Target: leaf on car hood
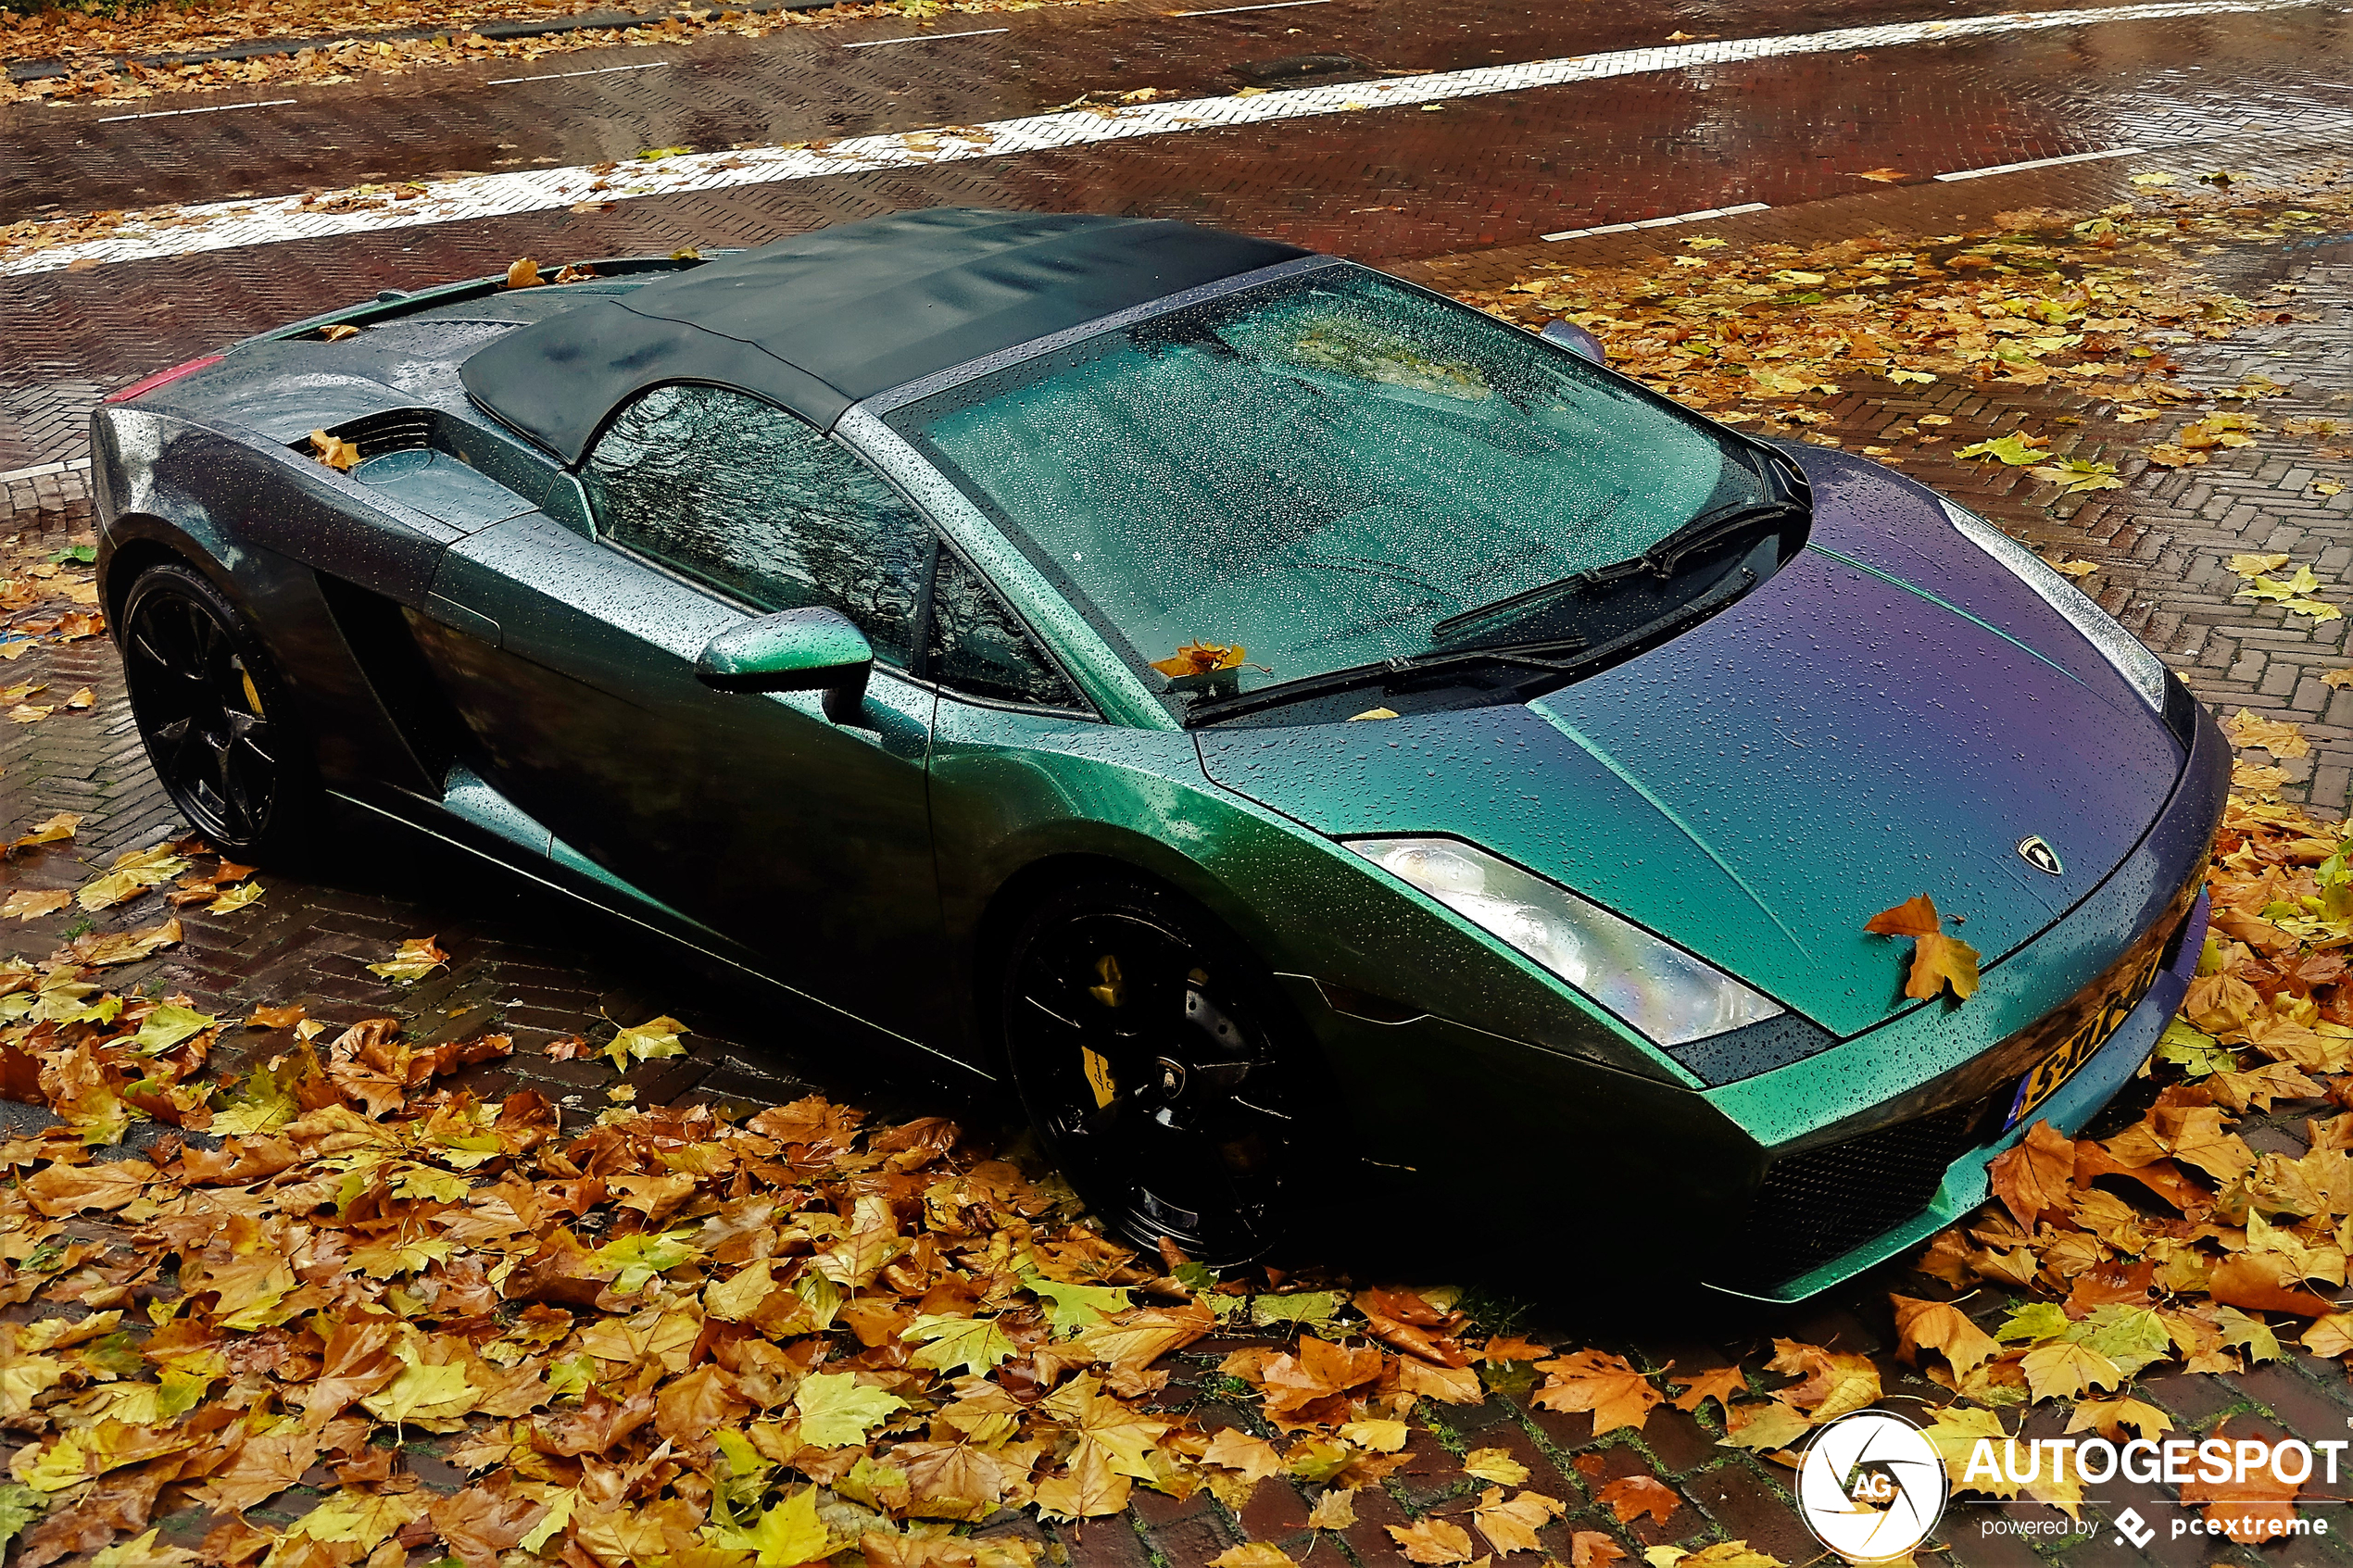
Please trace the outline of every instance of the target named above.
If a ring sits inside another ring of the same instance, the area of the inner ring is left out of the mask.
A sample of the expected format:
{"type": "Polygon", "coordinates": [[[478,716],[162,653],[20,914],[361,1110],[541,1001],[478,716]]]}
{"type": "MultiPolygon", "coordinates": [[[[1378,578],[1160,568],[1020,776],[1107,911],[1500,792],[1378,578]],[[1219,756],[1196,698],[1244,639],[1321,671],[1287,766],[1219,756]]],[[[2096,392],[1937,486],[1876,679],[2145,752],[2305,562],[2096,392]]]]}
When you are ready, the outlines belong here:
{"type": "Polygon", "coordinates": [[[1941,933],[1941,922],[1931,899],[1923,893],[1877,915],[1865,924],[1865,931],[1873,935],[1909,935],[1915,939],[1914,954],[1904,988],[1904,995],[1919,999],[1932,999],[1949,988],[1957,1001],[1966,1001],[1979,985],[1977,950],[1966,943],[1941,933]]]}

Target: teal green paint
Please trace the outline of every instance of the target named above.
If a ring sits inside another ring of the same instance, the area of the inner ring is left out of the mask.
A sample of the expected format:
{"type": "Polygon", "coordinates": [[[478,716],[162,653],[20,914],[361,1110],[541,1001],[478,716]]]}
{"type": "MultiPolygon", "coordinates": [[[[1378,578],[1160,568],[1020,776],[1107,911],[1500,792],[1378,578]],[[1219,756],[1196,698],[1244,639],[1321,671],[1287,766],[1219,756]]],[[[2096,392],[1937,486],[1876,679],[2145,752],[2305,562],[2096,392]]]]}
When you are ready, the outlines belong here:
{"type": "Polygon", "coordinates": [[[1616,758],[1545,706],[1534,705],[1533,710],[1638,795],[1706,856],[1801,952],[1812,956],[1805,942],[1742,876],[1691,824],[1632,771],[1620,764],[1616,758]]]}
{"type": "Polygon", "coordinates": [[[697,667],[712,684],[737,690],[795,690],[857,678],[873,663],[873,650],[867,639],[846,617],[834,613],[796,610],[755,618],[711,638],[697,667]]]}

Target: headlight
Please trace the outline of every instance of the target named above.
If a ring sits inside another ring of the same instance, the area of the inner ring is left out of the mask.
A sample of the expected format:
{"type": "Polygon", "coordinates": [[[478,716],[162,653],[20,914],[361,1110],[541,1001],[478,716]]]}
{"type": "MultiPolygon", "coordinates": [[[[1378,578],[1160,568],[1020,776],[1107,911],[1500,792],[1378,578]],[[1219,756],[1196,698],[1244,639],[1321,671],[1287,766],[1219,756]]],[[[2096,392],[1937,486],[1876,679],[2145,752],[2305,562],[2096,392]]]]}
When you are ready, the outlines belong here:
{"type": "Polygon", "coordinates": [[[1780,1014],[1786,1010],[1704,962],[1576,896],[1466,844],[1449,839],[1406,837],[1349,841],[1348,847],[1457,912],[1586,994],[1661,1046],[1680,1045],[1780,1014]]]}
{"type": "Polygon", "coordinates": [[[2134,688],[2154,712],[2164,713],[2166,668],[2159,659],[2065,577],[1990,521],[1945,498],[1938,497],[1957,529],[1997,560],[2074,626],[2134,688]]]}

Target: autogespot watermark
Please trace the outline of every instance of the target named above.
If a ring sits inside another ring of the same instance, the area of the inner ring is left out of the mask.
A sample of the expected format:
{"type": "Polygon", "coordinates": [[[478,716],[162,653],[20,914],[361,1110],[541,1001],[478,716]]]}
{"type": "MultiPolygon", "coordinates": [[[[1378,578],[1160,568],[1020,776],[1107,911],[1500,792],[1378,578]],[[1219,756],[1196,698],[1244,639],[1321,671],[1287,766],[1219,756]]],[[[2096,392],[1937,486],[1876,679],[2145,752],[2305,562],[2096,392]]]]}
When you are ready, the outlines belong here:
{"type": "MultiPolygon", "coordinates": [[[[2342,1456],[2353,1440],[2136,1439],[2120,1443],[2099,1437],[2049,1439],[1977,1439],[1958,1484],[2007,1491],[2043,1482],[2094,1486],[2115,1481],[2205,1489],[2211,1500],[2200,1501],[2192,1488],[2165,1525],[2155,1524],[2129,1505],[2106,1526],[2094,1517],[2019,1518],[2005,1514],[1979,1520],[1981,1537],[2057,1537],[2092,1536],[2112,1527],[2117,1544],[2143,1548],[2158,1537],[2225,1537],[2244,1544],[2332,1533],[2328,1520],[2245,1500],[2268,1489],[2284,1497],[2314,1479],[2334,1486],[2342,1456]]],[[[1945,1458],[1916,1425],[1888,1411],[1866,1411],[1833,1421],[1816,1435],[1801,1460],[1796,1494],[1802,1517],[1822,1544],[1852,1563],[1869,1564],[1903,1561],[1936,1529],[1950,1499],[1945,1458]]]]}
{"type": "MultiPolygon", "coordinates": [[[[1979,1438],[1973,1447],[1960,1485],[2027,1486],[2047,1477],[2049,1484],[2096,1486],[2112,1481],[2210,1488],[2214,1499],[2201,1503],[2185,1497],[2182,1511],[2162,1532],[2129,1506],[2114,1522],[2120,1538],[2140,1548],[2161,1532],[2175,1539],[2190,1536],[2226,1536],[2242,1543],[2332,1533],[2327,1518],[2304,1516],[2276,1506],[2232,1513],[2232,1504],[2247,1505],[2250,1482],[2284,1485],[2288,1495],[2316,1477],[2332,1486],[2337,1482],[2340,1459],[2353,1440],[2134,1438],[2120,1444],[2103,1437],[2051,1439],[1979,1438]]],[[[2003,1519],[1982,1521],[1981,1534],[2096,1533],[2096,1523],[2003,1519]],[[2030,1531],[2026,1524],[2046,1523],[2061,1527],[2046,1532],[2030,1531]]]]}

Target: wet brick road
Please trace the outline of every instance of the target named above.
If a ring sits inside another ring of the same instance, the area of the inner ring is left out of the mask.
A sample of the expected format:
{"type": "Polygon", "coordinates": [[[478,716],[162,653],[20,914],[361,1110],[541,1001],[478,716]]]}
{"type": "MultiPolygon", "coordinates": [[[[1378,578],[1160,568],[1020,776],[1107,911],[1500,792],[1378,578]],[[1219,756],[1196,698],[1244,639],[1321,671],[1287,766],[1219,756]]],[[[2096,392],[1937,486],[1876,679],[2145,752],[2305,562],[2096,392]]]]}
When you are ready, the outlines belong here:
{"type": "MultiPolygon", "coordinates": [[[[1682,69],[1389,111],[632,202],[598,215],[535,214],[0,279],[0,535],[12,558],[79,538],[90,526],[80,426],[104,390],[261,328],[386,288],[499,270],[518,253],[555,258],[758,240],[885,210],[949,202],[1151,214],[1218,222],[1347,254],[1453,290],[1495,286],[1535,259],[1592,265],[1654,254],[1659,236],[1625,232],[1546,245],[1539,235],[1756,202],[1770,208],[1710,223],[1733,243],[1956,232],[2020,207],[2092,208],[2130,196],[2133,172],[2231,168],[2246,184],[2325,173],[2353,140],[2353,17],[2317,6],[1682,69]],[[1926,175],[2129,147],[2147,152],[1944,183],[1926,175]],[[1887,166],[1919,178],[1889,187],[1858,177],[1887,166]]],[[[512,61],[341,87],[287,89],[291,107],[100,123],[122,106],[0,109],[0,220],[284,193],[358,181],[586,163],[659,145],[726,146],[1000,120],[1102,89],[1193,95],[1652,46],[1670,33],[1741,38],[1991,13],[1986,4],[1682,5],[1668,8],[1337,0],[1312,6],[1184,19],[1141,4],[942,20],[936,31],[1003,25],[1002,34],[845,50],[905,30],[887,22],[682,48],[561,54],[525,69],[552,73],[661,61],[662,69],[493,86],[512,61]]],[[[625,927],[410,841],[354,822],[303,876],[265,871],[263,900],[234,915],[187,914],[187,942],[121,977],[189,994],[208,1011],[296,1000],[335,1023],[391,1011],[423,1042],[506,1028],[521,1048],[477,1085],[528,1081],[584,1106],[602,1101],[605,1066],[545,1059],[545,1042],[672,1011],[693,1024],[689,1054],[633,1073],[641,1098],[773,1103],[813,1084],[871,1100],[997,1119],[916,1076],[881,1084],[832,1060],[826,1040],[625,927]],[[448,970],[402,991],[366,972],[402,938],[430,933],[454,956],[448,970]]],[[[2353,491],[2327,498],[2287,444],[2266,442],[2177,472],[2151,469],[2070,389],[1873,384],[1831,404],[1817,432],[1859,446],[1931,411],[1953,418],[1947,450],[2027,421],[2120,467],[2128,485],[2045,510],[2025,473],[1924,458],[1908,470],[2041,543],[2103,564],[2095,590],[2212,704],[2302,721],[2315,753],[2288,764],[2292,794],[2341,811],[2353,780],[2353,696],[2318,679],[2348,662],[2344,632],[2233,600],[2225,554],[2287,550],[2336,585],[2353,572],[2353,491]]],[[[1388,1490],[1360,1493],[1358,1526],[1314,1550],[1370,1568],[1403,1562],[1382,1526],[1463,1504],[1451,1449],[1505,1447],[1571,1512],[1543,1539],[1566,1562],[1573,1530],[1604,1530],[1629,1549],[1740,1538],[1793,1564],[1818,1554],[1788,1504],[1788,1472],[1730,1449],[1693,1416],[1661,1407],[1638,1436],[1498,1397],[1480,1409],[1441,1408],[1388,1490]],[[1666,1479],[1686,1500],[1669,1520],[1622,1525],[1594,1499],[1609,1480],[1639,1472],[1666,1479]]],[[[95,639],[27,654],[7,679],[97,691],[95,709],[0,731],[0,808],[14,825],[65,809],[85,814],[81,839],[13,864],[8,885],[72,886],[112,854],[180,830],[133,734],[112,649],[95,639]]],[[[2307,320],[2179,349],[2189,383],[2224,385],[2253,370],[2292,384],[2265,419],[2353,417],[2353,236],[2286,250],[2248,247],[2216,282],[2244,296],[2287,282],[2307,320]]],[[[1567,1298],[1537,1304],[1533,1330],[1694,1372],[1779,1333],[1879,1355],[1892,1394],[1935,1395],[1892,1359],[1882,1277],[1779,1319],[1711,1315],[1708,1332],[1631,1328],[1627,1311],[1567,1298]]],[[[2353,1558],[2336,1537],[2257,1550],[2161,1537],[2138,1552],[2108,1524],[2129,1504],[2161,1523],[2177,1512],[2162,1488],[2112,1487],[2085,1508],[2090,1533],[2031,1545],[1985,1524],[2054,1516],[2037,1504],[1955,1508],[1943,1535],[1962,1565],[2333,1562],[2353,1558]]],[[[1195,1568],[1245,1538],[1306,1549],[1302,1497],[1277,1476],[1235,1514],[1203,1493],[1184,1505],[1143,1492],[1132,1515],[1059,1535],[1074,1562],[1195,1568]]],[[[2337,1364],[2295,1355],[2243,1379],[2159,1377],[2141,1391],[2196,1434],[2332,1436],[2353,1428],[2353,1394],[2337,1364]]],[[[1210,1419],[1249,1422],[1205,1388],[1223,1346],[1199,1346],[1179,1378],[1210,1419]]],[[[2284,1101],[2250,1142],[2296,1151],[2305,1108],[2284,1101]]],[[[58,914],[11,930],[11,950],[45,954],[69,922],[58,914]]],[[[107,926],[153,923],[152,899],[108,914],[107,926]]],[[[139,103],[142,114],[217,105],[219,99],[139,103]]],[[[2047,1411],[2024,1435],[2057,1436],[2047,1411]]]]}

